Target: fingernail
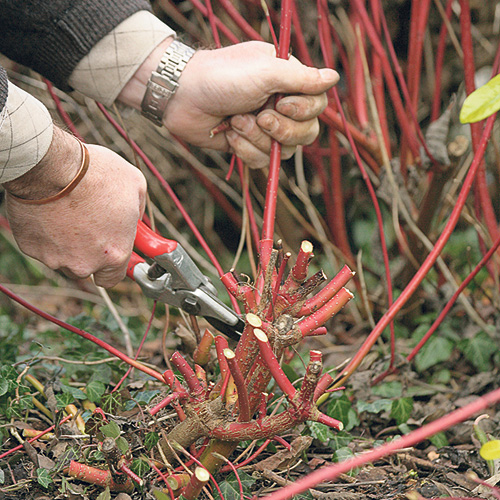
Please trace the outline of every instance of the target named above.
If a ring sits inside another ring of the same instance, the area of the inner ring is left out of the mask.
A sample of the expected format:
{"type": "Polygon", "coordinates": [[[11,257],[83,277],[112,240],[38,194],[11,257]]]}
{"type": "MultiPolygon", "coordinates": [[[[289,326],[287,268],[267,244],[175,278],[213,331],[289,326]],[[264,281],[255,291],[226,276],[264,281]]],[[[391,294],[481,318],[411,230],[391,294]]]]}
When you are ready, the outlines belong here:
{"type": "Polygon", "coordinates": [[[235,141],[238,137],[238,133],[233,130],[230,130],[226,132],[225,133],[226,138],[230,141],[235,141]]]}
{"type": "Polygon", "coordinates": [[[319,70],[319,72],[323,81],[332,84],[332,85],[338,82],[339,78],[340,78],[338,73],[334,70],[329,68],[323,68],[319,70]]]}
{"type": "Polygon", "coordinates": [[[292,102],[284,102],[280,101],[278,104],[276,109],[281,113],[289,117],[293,117],[296,116],[298,109],[296,105],[292,102]]]}
{"type": "Polygon", "coordinates": [[[232,128],[241,132],[245,132],[250,126],[250,120],[248,116],[244,115],[234,115],[231,120],[231,124],[232,128]]]}
{"type": "Polygon", "coordinates": [[[279,125],[278,121],[273,115],[269,114],[266,114],[259,117],[258,121],[258,125],[262,128],[270,132],[274,131],[279,125]]]}

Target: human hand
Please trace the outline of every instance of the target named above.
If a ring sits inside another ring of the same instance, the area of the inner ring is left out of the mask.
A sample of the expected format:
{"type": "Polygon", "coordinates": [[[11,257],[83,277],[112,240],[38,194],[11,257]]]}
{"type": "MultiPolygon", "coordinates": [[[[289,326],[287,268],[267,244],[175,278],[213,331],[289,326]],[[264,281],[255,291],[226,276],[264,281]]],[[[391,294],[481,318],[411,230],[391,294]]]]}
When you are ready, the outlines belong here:
{"type": "MultiPolygon", "coordinates": [[[[302,64],[294,57],[286,60],[276,58],[274,46],[263,42],[247,42],[219,49],[197,51],[187,64],[180,78],[178,90],[168,103],[163,123],[170,132],[192,144],[235,153],[251,167],[261,167],[268,164],[272,138],[283,144],[282,153],[284,158],[290,157],[298,145],[311,144],[319,133],[318,117],[327,105],[326,91],[338,82],[339,76],[334,70],[310,68],[302,64]],[[232,130],[210,137],[210,131],[224,120],[229,118],[232,130]],[[283,92],[284,96],[278,103],[275,109],[262,109],[273,95],[283,92]]],[[[122,102],[138,108],[144,92],[145,84],[171,39],[157,48],[118,97],[122,102]]]]}
{"type": "Polygon", "coordinates": [[[178,90],[169,103],[164,118],[164,124],[171,132],[195,145],[223,150],[231,150],[253,167],[259,167],[267,164],[272,138],[283,144],[283,157],[290,158],[298,145],[311,144],[319,133],[318,115],[324,110],[327,104],[326,91],[338,81],[338,73],[329,69],[320,70],[305,66],[292,56],[289,60],[277,59],[273,45],[261,42],[249,42],[215,50],[203,50],[195,53],[182,74],[178,90]],[[226,118],[230,117],[231,131],[210,138],[209,131],[226,118]],[[279,93],[286,94],[277,104],[276,109],[263,109],[270,97],[279,93]]]}
{"type": "MultiPolygon", "coordinates": [[[[87,145],[90,158],[89,169],[81,181],[71,193],[56,201],[42,205],[28,205],[7,194],[7,216],[17,243],[24,253],[73,278],[85,278],[93,274],[97,285],[111,287],[123,279],[133,246],[137,223],[144,210],[146,187],[145,178],[139,170],[111,150],[97,145],[87,145]]],[[[27,199],[40,199],[54,194],[69,183],[74,176],[81,162],[80,146],[75,138],[55,128],[53,140],[48,152],[37,166],[22,177],[5,184],[6,191],[27,199]]]]}

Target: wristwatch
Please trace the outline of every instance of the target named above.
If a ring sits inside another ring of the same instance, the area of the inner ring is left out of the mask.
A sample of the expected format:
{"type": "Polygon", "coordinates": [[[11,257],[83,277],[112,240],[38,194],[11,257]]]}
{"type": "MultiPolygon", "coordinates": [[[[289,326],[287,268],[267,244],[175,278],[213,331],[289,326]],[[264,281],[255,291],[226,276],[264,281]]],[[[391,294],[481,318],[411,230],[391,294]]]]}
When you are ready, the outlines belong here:
{"type": "Polygon", "coordinates": [[[175,93],[179,85],[178,81],[187,63],[194,54],[195,50],[179,41],[175,39],[168,47],[162,57],[156,70],[152,74],[147,84],[146,91],[141,104],[142,114],[158,126],[162,126],[162,121],[165,110],[169,100],[175,93]]]}

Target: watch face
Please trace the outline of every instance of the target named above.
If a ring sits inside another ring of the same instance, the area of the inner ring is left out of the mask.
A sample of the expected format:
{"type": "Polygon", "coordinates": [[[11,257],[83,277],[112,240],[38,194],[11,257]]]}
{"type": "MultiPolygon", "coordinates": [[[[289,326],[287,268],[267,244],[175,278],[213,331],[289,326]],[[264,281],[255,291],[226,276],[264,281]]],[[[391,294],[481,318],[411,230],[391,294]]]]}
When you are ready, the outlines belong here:
{"type": "Polygon", "coordinates": [[[141,104],[142,114],[152,121],[157,125],[161,126],[166,107],[170,98],[176,92],[178,85],[178,81],[187,63],[195,52],[193,49],[175,40],[174,40],[167,49],[162,57],[157,70],[153,72],[148,82],[143,100],[141,104]]]}

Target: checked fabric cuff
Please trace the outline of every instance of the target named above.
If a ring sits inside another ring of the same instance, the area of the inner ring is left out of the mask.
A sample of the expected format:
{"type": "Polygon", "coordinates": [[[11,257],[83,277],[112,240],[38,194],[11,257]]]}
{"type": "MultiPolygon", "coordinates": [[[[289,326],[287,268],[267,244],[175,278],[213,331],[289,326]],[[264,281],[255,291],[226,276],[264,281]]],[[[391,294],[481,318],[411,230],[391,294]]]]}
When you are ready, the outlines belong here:
{"type": "Polygon", "coordinates": [[[75,89],[107,106],[112,104],[123,88],[150,54],[162,41],[171,36],[175,36],[175,32],[151,13],[147,11],[139,11],[121,23],[97,43],[88,54],[78,64],[69,79],[69,84],[75,89]]]}
{"type": "Polygon", "coordinates": [[[0,114],[0,183],[10,181],[22,175],[38,164],[47,152],[52,141],[53,129],[52,119],[48,111],[42,103],[32,96],[9,82],[8,87],[8,95],[6,103],[0,114]]]}

